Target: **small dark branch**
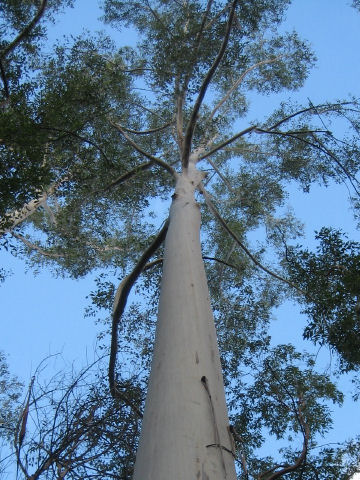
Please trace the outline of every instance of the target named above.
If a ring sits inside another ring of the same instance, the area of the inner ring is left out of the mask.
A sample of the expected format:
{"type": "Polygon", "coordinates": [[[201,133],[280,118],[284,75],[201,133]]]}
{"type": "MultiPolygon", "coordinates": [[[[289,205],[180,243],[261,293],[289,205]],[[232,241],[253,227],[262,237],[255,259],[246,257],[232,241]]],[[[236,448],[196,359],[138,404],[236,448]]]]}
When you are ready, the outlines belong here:
{"type": "Polygon", "coordinates": [[[111,166],[113,165],[112,161],[108,158],[104,151],[98,144],[93,141],[86,138],[76,133],[69,130],[64,129],[60,129],[53,127],[46,127],[41,125],[41,128],[47,130],[58,132],[62,133],[67,134],[76,138],[83,142],[93,146],[97,149],[104,158],[110,167],[111,166]]]}
{"type": "Polygon", "coordinates": [[[47,5],[47,0],[42,0],[41,4],[37,13],[33,19],[12,42],[5,47],[1,53],[0,51],[0,56],[3,60],[11,51],[13,51],[22,40],[28,36],[31,31],[36,25],[40,20],[44,13],[47,5]]]}
{"type": "MultiPolygon", "coordinates": [[[[314,130],[305,129],[299,130],[293,130],[283,131],[271,129],[263,129],[258,127],[255,130],[256,133],[260,133],[277,135],[293,137],[296,135],[309,135],[317,133],[320,133],[329,134],[329,130],[318,130],[320,129],[314,130]]],[[[300,137],[295,137],[298,138],[300,137]]]]}
{"type": "Polygon", "coordinates": [[[240,273],[242,273],[242,271],[236,266],[225,261],[215,257],[203,256],[203,259],[206,260],[215,261],[221,264],[229,267],[239,272],[240,273]]]}
{"type": "Polygon", "coordinates": [[[157,12],[153,9],[151,7],[148,0],[145,1],[148,9],[151,13],[155,19],[164,29],[166,31],[170,34],[171,37],[173,37],[171,30],[165,25],[159,16],[157,12]]]}
{"type": "Polygon", "coordinates": [[[170,126],[173,125],[174,122],[168,122],[168,123],[160,127],[155,128],[143,131],[139,131],[123,127],[122,126],[123,131],[133,134],[138,135],[145,135],[155,133],[166,129],[170,126]]]}
{"type": "Polygon", "coordinates": [[[212,6],[213,0],[208,0],[205,12],[204,13],[200,27],[195,38],[192,55],[195,60],[194,61],[185,78],[182,88],[182,101],[184,100],[185,94],[188,88],[189,82],[192,75],[201,42],[206,22],[212,6]]]}
{"type": "Polygon", "coordinates": [[[160,166],[170,173],[175,179],[176,176],[176,172],[169,164],[162,160],[146,152],[139,146],[128,136],[120,125],[115,123],[111,121],[111,125],[115,127],[124,137],[133,148],[139,153],[143,155],[154,163],[160,166]]]}
{"type": "MultiPolygon", "coordinates": [[[[227,3],[223,9],[207,24],[205,26],[205,30],[207,30],[212,27],[227,10],[229,10],[231,4],[229,3],[227,3]]],[[[235,17],[234,20],[236,20],[235,17]]]]}
{"type": "Polygon", "coordinates": [[[0,57],[0,74],[3,84],[4,90],[5,102],[2,102],[3,104],[10,99],[10,94],[8,82],[6,75],[5,69],[2,61],[0,57]]]}
{"type": "Polygon", "coordinates": [[[235,241],[238,245],[246,254],[252,261],[256,266],[271,276],[284,283],[285,283],[303,295],[306,294],[301,289],[285,278],[273,272],[266,267],[261,264],[251,253],[240,240],[237,236],[230,228],[226,222],[222,217],[212,202],[210,198],[205,189],[201,186],[200,191],[204,194],[205,201],[209,208],[221,225],[235,241]]]}
{"type": "Polygon", "coordinates": [[[203,32],[204,31],[207,19],[211,10],[212,4],[213,4],[213,0],[208,0],[207,4],[206,9],[203,16],[200,28],[196,36],[195,42],[195,46],[196,50],[198,49],[202,38],[203,32]]]}
{"type": "Polygon", "coordinates": [[[120,319],[125,309],[128,296],[133,286],[143,270],[146,268],[148,261],[164,241],[167,233],[169,223],[169,219],[167,219],[164,225],[151,244],[143,254],[130,274],[123,279],[118,288],[115,296],[112,317],[112,324],[111,341],[109,365],[109,369],[108,374],[110,391],[113,398],[124,400],[126,404],[126,398],[117,390],[115,376],[115,371],[118,343],[118,327],[120,319]]]}
{"type": "Polygon", "coordinates": [[[199,161],[204,159],[212,155],[223,148],[232,143],[239,138],[247,134],[252,132],[258,128],[255,126],[251,126],[247,128],[238,133],[232,137],[216,146],[211,150],[203,155],[199,158],[199,161]]]}
{"type": "Polygon", "coordinates": [[[224,176],[220,170],[210,158],[207,159],[208,162],[220,178],[226,186],[230,192],[232,192],[234,191],[231,184],[228,179],[224,176]]]}
{"type": "Polygon", "coordinates": [[[196,101],[194,106],[186,129],[184,141],[184,146],[182,154],[182,163],[184,168],[188,168],[189,159],[193,136],[197,121],[199,111],[206,93],[209,85],[225,53],[229,39],[234,17],[235,10],[238,0],[233,0],[228,20],[226,25],[226,29],[223,41],[219,51],[213,63],[205,77],[202,84],[196,101]]]}
{"type": "Polygon", "coordinates": [[[120,185],[126,181],[137,175],[138,173],[146,170],[153,166],[155,162],[151,161],[142,164],[136,167],[132,170],[122,175],[108,185],[102,189],[95,192],[106,192],[120,185]]]}

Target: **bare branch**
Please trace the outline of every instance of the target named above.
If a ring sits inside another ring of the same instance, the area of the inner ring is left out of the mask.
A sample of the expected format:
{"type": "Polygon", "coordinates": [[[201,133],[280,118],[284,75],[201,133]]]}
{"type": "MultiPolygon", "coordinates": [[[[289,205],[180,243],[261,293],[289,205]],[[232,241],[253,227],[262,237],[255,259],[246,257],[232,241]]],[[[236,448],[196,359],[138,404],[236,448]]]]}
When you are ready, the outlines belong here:
{"type": "Polygon", "coordinates": [[[232,192],[234,191],[229,181],[221,172],[218,168],[210,158],[206,158],[208,162],[219,176],[225,185],[226,185],[230,192],[232,192]]]}
{"type": "Polygon", "coordinates": [[[226,266],[227,266],[241,273],[243,272],[237,267],[237,266],[226,261],[218,258],[216,257],[203,256],[203,259],[206,260],[214,261],[226,266]]]}
{"type": "Polygon", "coordinates": [[[169,219],[167,219],[164,224],[164,225],[158,234],[139,260],[130,274],[123,279],[118,288],[115,296],[112,317],[112,324],[111,341],[109,365],[109,371],[108,371],[110,391],[112,396],[116,399],[124,399],[123,394],[116,388],[115,372],[116,360],[118,345],[118,327],[120,319],[125,309],[129,293],[139,276],[146,266],[148,261],[164,241],[167,233],[169,223],[169,219]]]}
{"type": "Polygon", "coordinates": [[[207,205],[221,225],[229,234],[252,261],[256,266],[268,274],[280,281],[288,285],[296,290],[303,295],[306,293],[290,281],[283,277],[270,270],[266,267],[261,264],[251,253],[240,240],[237,236],[230,228],[218,211],[212,202],[208,194],[205,189],[201,185],[200,190],[202,194],[203,194],[207,205]]]}
{"type": "MultiPolygon", "coordinates": [[[[309,428],[307,424],[303,419],[300,406],[299,407],[298,412],[300,420],[300,424],[303,432],[303,447],[301,452],[299,456],[296,460],[292,465],[287,465],[278,472],[274,472],[271,476],[266,479],[268,480],[275,480],[283,476],[288,473],[292,472],[298,469],[303,463],[305,461],[308,449],[308,445],[310,433],[309,428]]],[[[264,477],[266,473],[270,472],[266,472],[260,476],[260,478],[264,477]]]]}
{"type": "Polygon", "coordinates": [[[146,152],[139,146],[128,136],[120,125],[110,121],[111,125],[115,127],[125,138],[132,147],[138,152],[143,155],[154,163],[155,163],[163,168],[175,178],[176,176],[176,172],[169,164],[162,160],[146,152]]]}
{"type": "Polygon", "coordinates": [[[198,113],[209,85],[225,53],[229,39],[236,6],[238,0],[233,0],[228,20],[226,25],[226,29],[222,44],[218,53],[214,61],[204,79],[194,106],[186,129],[184,142],[184,146],[182,154],[182,163],[184,168],[188,168],[189,159],[191,148],[192,140],[197,121],[198,113]]]}
{"type": "Polygon", "coordinates": [[[44,13],[47,5],[47,0],[42,0],[41,4],[37,13],[33,19],[20,33],[11,43],[6,46],[0,54],[1,59],[4,59],[10,52],[14,50],[21,41],[28,36],[31,31],[36,25],[40,20],[44,13]]]}

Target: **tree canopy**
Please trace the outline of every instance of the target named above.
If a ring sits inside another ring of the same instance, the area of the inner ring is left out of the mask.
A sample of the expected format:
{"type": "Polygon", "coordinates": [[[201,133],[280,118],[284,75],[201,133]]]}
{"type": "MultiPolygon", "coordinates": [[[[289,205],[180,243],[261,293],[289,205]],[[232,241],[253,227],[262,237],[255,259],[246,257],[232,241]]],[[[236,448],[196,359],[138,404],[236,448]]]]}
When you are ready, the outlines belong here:
{"type": "MultiPolygon", "coordinates": [[[[49,404],[62,406],[48,411],[25,447],[16,451],[23,478],[30,478],[29,465],[36,465],[37,479],[50,468],[66,469],[66,478],[77,478],[85,472],[75,461],[68,469],[70,450],[82,447],[91,458],[101,451],[105,455],[102,478],[130,478],[152,351],[168,205],[173,191],[175,178],[196,158],[206,175],[196,196],[202,213],[202,243],[237,450],[239,478],[272,480],[284,475],[294,479],[348,478],[357,468],[359,445],[356,440],[335,448],[318,447],[332,423],[328,402],[342,404],[342,395],[328,374],[317,371],[314,358],[286,344],[275,347],[270,343],[269,328],[274,308],[288,298],[301,305],[308,321],[303,336],[337,351],[340,371],[358,371],[360,363],[356,333],[359,328],[359,244],[326,227],[317,233],[318,249],[315,253],[301,244],[301,226],[284,208],[288,191],[295,186],[308,192],[314,184],[346,183],[351,191],[352,209],[359,215],[359,104],[355,98],[301,105],[284,99],[271,114],[257,121],[253,116],[250,99],[255,96],[285,93],[301,88],[316,60],[309,44],[294,32],[287,33],[282,26],[290,0],[202,1],[150,0],[146,2],[103,0],[103,23],[137,36],[137,48],[121,45],[104,33],[69,36],[50,48],[46,43],[46,30],[61,9],[71,6],[73,1],[1,2],[0,76],[2,80],[0,130],[0,226],[1,244],[36,268],[40,266],[77,279],[95,271],[98,275],[87,314],[97,316],[99,308],[108,312],[104,324],[104,348],[110,356],[110,389],[117,398],[112,399],[85,383],[79,396],[51,397],[49,404]],[[89,398],[101,398],[102,410],[88,413],[99,419],[91,446],[78,412],[89,398]],[[106,449],[107,435],[114,436],[113,415],[118,415],[126,439],[114,459],[106,449]],[[268,436],[288,442],[281,456],[261,455],[261,447],[268,442],[268,436]],[[69,443],[61,447],[50,433],[49,418],[66,426],[69,443]],[[37,429],[43,442],[43,452],[34,458],[37,429]],[[263,243],[259,248],[250,242],[255,232],[261,232],[263,243]],[[133,286],[136,293],[126,305],[133,286]]],[[[35,388],[30,390],[31,408],[39,409],[35,388]]]]}

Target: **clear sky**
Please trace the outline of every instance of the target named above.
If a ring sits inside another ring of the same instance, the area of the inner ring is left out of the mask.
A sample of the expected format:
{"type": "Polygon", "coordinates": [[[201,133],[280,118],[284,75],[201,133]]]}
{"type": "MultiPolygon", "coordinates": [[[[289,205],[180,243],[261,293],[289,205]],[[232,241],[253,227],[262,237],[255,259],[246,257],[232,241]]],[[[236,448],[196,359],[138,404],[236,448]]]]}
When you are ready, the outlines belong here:
{"type": "MultiPolygon", "coordinates": [[[[92,276],[80,281],[53,278],[49,272],[42,271],[36,276],[31,272],[26,273],[23,263],[6,252],[0,252],[0,265],[14,273],[0,288],[1,325],[0,349],[7,353],[11,370],[26,382],[40,361],[48,354],[61,352],[67,362],[85,363],[87,357],[91,359],[98,329],[91,318],[84,318],[84,310],[88,302],[86,297],[94,285],[92,276]]],[[[314,104],[345,97],[350,93],[360,97],[360,13],[350,7],[350,0],[295,0],[289,11],[287,29],[294,29],[311,42],[318,58],[317,65],[302,90],[295,95],[299,101],[307,103],[308,96],[314,104]]],[[[324,192],[316,188],[309,197],[294,191],[289,199],[299,217],[306,223],[306,230],[309,236],[317,229],[325,225],[332,225],[354,232],[351,213],[346,202],[347,190],[343,185],[324,192]]],[[[99,14],[96,0],[75,0],[76,7],[67,14],[62,16],[54,27],[50,27],[50,38],[54,40],[66,33],[76,34],[84,28],[97,29],[96,20],[99,14]]],[[[297,314],[289,320],[290,308],[286,306],[278,312],[280,318],[274,331],[279,341],[287,342],[299,337],[301,330],[301,320],[297,314]]],[[[336,416],[337,441],[359,432],[359,409],[347,404],[336,416]]],[[[273,100],[263,98],[255,103],[256,115],[260,119],[263,110],[269,111],[275,105],[273,100]]],[[[275,97],[275,101],[288,98],[286,94],[275,97]]]]}

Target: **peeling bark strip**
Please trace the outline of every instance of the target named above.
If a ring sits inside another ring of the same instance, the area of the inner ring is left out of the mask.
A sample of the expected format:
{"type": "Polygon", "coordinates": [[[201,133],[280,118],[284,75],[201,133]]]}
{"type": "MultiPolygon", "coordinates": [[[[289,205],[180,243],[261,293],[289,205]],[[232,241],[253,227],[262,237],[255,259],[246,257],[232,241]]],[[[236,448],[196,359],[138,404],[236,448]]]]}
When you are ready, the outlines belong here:
{"type": "Polygon", "coordinates": [[[201,381],[207,393],[209,400],[214,428],[215,443],[213,444],[206,445],[206,448],[213,446],[218,447],[220,452],[222,465],[224,470],[225,477],[226,479],[226,470],[225,463],[222,450],[223,447],[220,442],[220,438],[216,417],[215,411],[210,391],[208,383],[206,376],[201,377],[201,381]]]}
{"type": "Polygon", "coordinates": [[[134,480],[236,480],[234,461],[229,440],[228,421],[220,360],[206,277],[201,253],[200,238],[200,211],[193,194],[205,175],[194,166],[195,158],[178,178],[170,212],[170,222],[166,238],[162,280],[155,345],[141,434],[135,465],[134,480]]]}

